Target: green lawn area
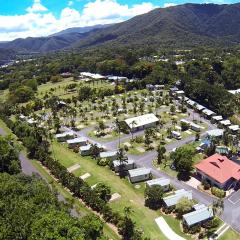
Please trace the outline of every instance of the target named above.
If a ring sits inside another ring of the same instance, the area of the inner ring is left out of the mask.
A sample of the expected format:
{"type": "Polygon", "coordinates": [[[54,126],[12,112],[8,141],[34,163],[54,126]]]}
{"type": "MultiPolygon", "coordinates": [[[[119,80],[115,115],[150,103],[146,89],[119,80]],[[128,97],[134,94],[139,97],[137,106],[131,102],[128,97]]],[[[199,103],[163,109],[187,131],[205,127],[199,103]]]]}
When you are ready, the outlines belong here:
{"type": "MultiPolygon", "coordinates": [[[[90,173],[91,175],[86,181],[91,185],[102,182],[110,186],[113,193],[117,192],[121,195],[121,199],[111,203],[112,208],[122,213],[125,206],[130,206],[133,210],[132,218],[136,221],[138,227],[140,227],[144,230],[145,236],[150,238],[154,240],[161,239],[166,239],[156,224],[154,219],[162,215],[159,211],[153,211],[148,208],[144,206],[144,199],[143,194],[144,188],[144,184],[136,184],[140,186],[138,189],[126,179],[121,179],[112,172],[108,167],[104,167],[98,166],[94,160],[89,157],[82,157],[77,153],[75,153],[70,150],[64,145],[54,142],[53,145],[54,152],[56,159],[62,163],[65,167],[69,167],[79,162],[81,168],[75,172],[76,176],[80,176],[85,173],[90,173]]],[[[185,235],[181,232],[179,219],[178,220],[169,216],[164,216],[170,225],[174,230],[178,234],[185,237],[185,239],[191,239],[190,237],[185,235]]]]}
{"type": "Polygon", "coordinates": [[[231,229],[229,229],[218,239],[221,240],[240,240],[240,235],[234,230],[230,228],[231,229]]]}

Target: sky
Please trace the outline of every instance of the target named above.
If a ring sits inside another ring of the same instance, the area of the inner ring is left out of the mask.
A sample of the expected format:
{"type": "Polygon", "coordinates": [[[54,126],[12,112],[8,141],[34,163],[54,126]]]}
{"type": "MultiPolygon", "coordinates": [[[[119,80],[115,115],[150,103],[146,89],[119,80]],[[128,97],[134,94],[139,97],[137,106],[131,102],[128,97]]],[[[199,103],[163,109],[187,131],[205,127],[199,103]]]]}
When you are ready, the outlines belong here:
{"type": "MultiPolygon", "coordinates": [[[[158,7],[168,7],[185,3],[188,1],[180,0],[0,0],[0,41],[8,41],[19,38],[47,36],[62,30],[73,27],[77,27],[92,26],[98,24],[107,24],[120,22],[141,14],[148,12],[158,7]]],[[[220,4],[225,3],[234,3],[235,0],[190,0],[194,3],[210,3],[212,2],[220,4]]]]}

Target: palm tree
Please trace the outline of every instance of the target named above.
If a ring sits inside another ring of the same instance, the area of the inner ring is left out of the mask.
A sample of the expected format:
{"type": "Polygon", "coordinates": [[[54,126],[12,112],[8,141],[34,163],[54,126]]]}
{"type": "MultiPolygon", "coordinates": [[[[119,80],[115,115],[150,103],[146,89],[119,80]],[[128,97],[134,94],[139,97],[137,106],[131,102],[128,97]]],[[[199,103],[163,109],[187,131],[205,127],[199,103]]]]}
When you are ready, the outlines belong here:
{"type": "Polygon", "coordinates": [[[137,124],[135,120],[133,120],[130,124],[131,128],[130,126],[130,130],[132,137],[132,141],[133,139],[134,129],[133,131],[134,128],[137,124]]]}
{"type": "Polygon", "coordinates": [[[216,200],[213,202],[212,208],[214,216],[219,215],[221,215],[224,209],[224,200],[220,198],[216,200]]]}

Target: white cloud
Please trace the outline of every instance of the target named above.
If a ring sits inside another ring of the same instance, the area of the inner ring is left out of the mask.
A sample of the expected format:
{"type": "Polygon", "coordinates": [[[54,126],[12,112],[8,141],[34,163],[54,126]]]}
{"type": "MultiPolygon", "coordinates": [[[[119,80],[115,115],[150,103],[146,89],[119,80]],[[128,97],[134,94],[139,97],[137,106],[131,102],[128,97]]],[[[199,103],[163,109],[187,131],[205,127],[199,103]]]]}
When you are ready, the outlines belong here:
{"type": "Polygon", "coordinates": [[[178,4],[172,3],[164,3],[163,7],[165,8],[175,6],[178,4]]]}
{"type": "Polygon", "coordinates": [[[96,0],[85,4],[81,12],[69,6],[63,9],[57,19],[52,12],[42,5],[40,0],[35,0],[32,6],[26,9],[26,14],[10,16],[0,16],[0,41],[5,41],[17,38],[24,38],[30,36],[34,37],[41,36],[46,36],[61,30],[72,27],[77,27],[90,26],[98,24],[107,24],[120,22],[140,14],[150,11],[156,7],[151,2],[145,2],[131,6],[119,4],[116,0],[96,0]]]}
{"type": "Polygon", "coordinates": [[[44,6],[42,5],[40,0],[34,0],[34,2],[32,6],[27,8],[26,11],[29,12],[44,12],[49,10],[44,6]]]}
{"type": "Polygon", "coordinates": [[[73,5],[73,1],[69,1],[68,4],[68,6],[72,6],[73,5]]]}

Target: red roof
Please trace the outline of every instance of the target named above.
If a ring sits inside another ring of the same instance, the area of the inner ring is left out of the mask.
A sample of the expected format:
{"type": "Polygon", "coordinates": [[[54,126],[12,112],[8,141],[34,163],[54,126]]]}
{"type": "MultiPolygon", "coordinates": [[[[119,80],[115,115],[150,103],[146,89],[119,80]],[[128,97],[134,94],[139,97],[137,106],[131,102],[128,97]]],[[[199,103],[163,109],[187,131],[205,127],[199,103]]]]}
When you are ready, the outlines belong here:
{"type": "Polygon", "coordinates": [[[232,178],[237,179],[235,180],[240,180],[240,165],[237,164],[230,160],[226,157],[219,154],[215,154],[205,159],[199,163],[195,165],[195,168],[201,171],[212,178],[220,183],[224,183],[228,180],[232,178]]]}

